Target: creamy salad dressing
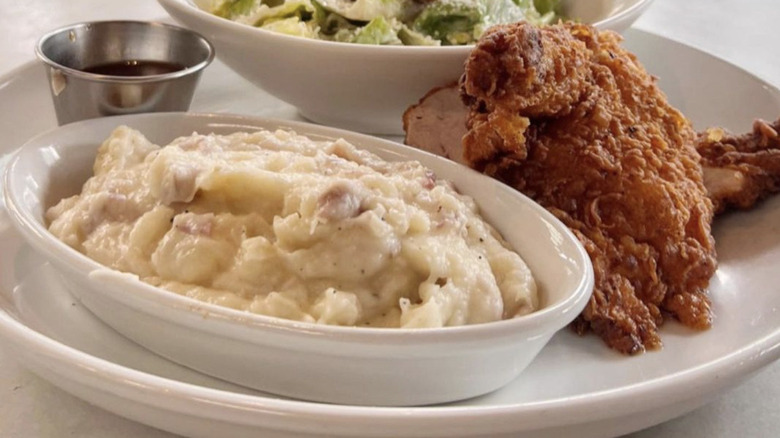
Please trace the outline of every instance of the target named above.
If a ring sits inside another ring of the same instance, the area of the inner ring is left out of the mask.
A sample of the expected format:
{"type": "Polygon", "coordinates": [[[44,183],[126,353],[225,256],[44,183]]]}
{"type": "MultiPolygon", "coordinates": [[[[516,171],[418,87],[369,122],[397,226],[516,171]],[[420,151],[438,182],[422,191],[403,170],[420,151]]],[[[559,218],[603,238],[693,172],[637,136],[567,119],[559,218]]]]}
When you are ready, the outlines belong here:
{"type": "Polygon", "coordinates": [[[244,24],[280,33],[302,37],[349,43],[381,45],[425,45],[429,46],[473,44],[487,28],[498,24],[525,21],[541,25],[555,22],[561,17],[558,12],[560,0],[333,0],[212,0],[200,0],[201,4],[215,15],[244,24]]]}
{"type": "Polygon", "coordinates": [[[60,201],[47,212],[51,232],[69,245],[109,268],[136,275],[144,282],[206,302],[267,315],[314,323],[379,327],[438,327],[489,322],[528,313],[538,308],[535,283],[525,263],[478,214],[475,204],[417,162],[387,162],[342,140],[317,142],[288,131],[240,133],[225,136],[196,134],[178,139],[161,149],[130,128],[120,127],[100,146],[94,167],[94,176],[85,183],[81,194],[60,201]]]}

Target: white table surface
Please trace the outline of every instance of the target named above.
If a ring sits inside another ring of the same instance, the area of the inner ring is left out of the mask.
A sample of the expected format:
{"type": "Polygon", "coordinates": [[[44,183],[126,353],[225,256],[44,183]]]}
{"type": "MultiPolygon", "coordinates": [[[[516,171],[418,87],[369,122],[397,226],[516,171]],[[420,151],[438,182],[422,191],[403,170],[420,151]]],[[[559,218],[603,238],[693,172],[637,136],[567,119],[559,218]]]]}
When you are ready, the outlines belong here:
{"type": "MultiPolygon", "coordinates": [[[[738,65],[780,88],[780,2],[776,0],[657,0],[635,26],[700,48],[738,65]]],[[[174,436],[124,419],[82,402],[30,373],[0,348],[0,438],[66,437],[136,437],[165,438],[174,436]]],[[[780,437],[780,361],[770,366],[744,385],[722,395],[712,403],[682,417],[625,437],[636,438],[724,438],[728,437],[761,438],[780,437]]],[[[165,11],[153,0],[0,0],[0,28],[4,37],[0,40],[0,75],[33,59],[33,44],[41,34],[56,27],[74,22],[103,19],[152,19],[165,17],[165,11]]]]}

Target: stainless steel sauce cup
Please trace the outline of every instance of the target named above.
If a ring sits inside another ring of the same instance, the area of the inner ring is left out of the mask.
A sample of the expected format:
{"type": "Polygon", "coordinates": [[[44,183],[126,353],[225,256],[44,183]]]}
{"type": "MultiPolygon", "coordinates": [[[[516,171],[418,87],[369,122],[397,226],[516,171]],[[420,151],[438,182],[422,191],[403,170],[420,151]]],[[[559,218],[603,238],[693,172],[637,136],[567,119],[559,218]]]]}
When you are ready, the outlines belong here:
{"type": "Polygon", "coordinates": [[[167,24],[133,21],[101,21],[76,24],[55,30],[43,36],[36,47],[36,55],[47,65],[47,74],[59,125],[81,120],[109,115],[163,111],[186,111],[189,107],[196,85],[203,70],[214,58],[214,47],[202,36],[192,31],[167,24]]]}

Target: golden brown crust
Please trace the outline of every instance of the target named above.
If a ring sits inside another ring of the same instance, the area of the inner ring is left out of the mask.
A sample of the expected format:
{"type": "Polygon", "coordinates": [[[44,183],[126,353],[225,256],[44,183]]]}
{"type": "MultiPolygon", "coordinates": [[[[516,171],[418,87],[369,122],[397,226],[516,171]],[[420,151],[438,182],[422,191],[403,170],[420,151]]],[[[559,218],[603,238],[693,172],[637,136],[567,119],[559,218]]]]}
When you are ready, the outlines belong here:
{"type": "Polygon", "coordinates": [[[581,331],[587,327],[601,336],[610,346],[629,355],[661,346],[657,330],[667,312],[692,328],[702,329],[710,326],[711,312],[705,290],[716,267],[714,243],[709,230],[714,210],[703,185],[700,157],[693,146],[695,136],[689,122],[668,101],[634,56],[621,48],[618,34],[601,32],[582,24],[567,24],[539,28],[523,23],[495,27],[485,34],[468,60],[461,84],[464,101],[470,106],[469,131],[464,138],[464,155],[470,165],[515,187],[549,209],[575,231],[593,260],[596,284],[592,300],[573,327],[581,331]]]}
{"type": "Polygon", "coordinates": [[[717,213],[730,209],[747,209],[752,207],[755,203],[780,190],[780,119],[771,124],[758,119],[754,124],[752,133],[736,136],[719,128],[712,128],[698,135],[696,142],[697,151],[701,154],[705,175],[711,181],[706,184],[717,213]]]}

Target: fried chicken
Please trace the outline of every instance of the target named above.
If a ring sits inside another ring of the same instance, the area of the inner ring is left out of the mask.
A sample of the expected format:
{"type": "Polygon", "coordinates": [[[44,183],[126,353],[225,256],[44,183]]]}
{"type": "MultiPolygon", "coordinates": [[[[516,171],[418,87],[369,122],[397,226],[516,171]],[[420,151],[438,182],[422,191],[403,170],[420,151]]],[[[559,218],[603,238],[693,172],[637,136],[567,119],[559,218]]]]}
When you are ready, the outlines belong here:
{"type": "MultiPolygon", "coordinates": [[[[728,133],[721,128],[711,128],[697,135],[695,146],[701,156],[705,188],[714,205],[716,214],[733,209],[747,209],[753,207],[755,203],[780,190],[780,120],[770,124],[757,119],[751,133],[739,136],[728,133]]],[[[461,139],[467,133],[466,124],[469,109],[457,99],[461,94],[456,85],[432,89],[419,103],[409,108],[404,115],[404,123],[406,134],[406,143],[464,164],[461,139]]],[[[581,332],[588,329],[582,318],[574,326],[581,332]]]]}
{"type": "Polygon", "coordinates": [[[467,61],[460,88],[470,111],[463,143],[465,160],[473,167],[510,184],[548,209],[573,230],[592,258],[596,281],[592,298],[574,326],[581,332],[589,327],[617,351],[633,354],[662,345],[657,331],[666,311],[684,324],[697,329],[709,328],[711,320],[710,304],[705,292],[716,265],[714,239],[710,236],[713,206],[704,187],[700,157],[693,145],[695,134],[686,117],[670,106],[652,78],[632,54],[621,48],[619,35],[579,24],[566,24],[541,28],[524,23],[493,28],[481,39],[467,61]]]}
{"type": "Polygon", "coordinates": [[[705,185],[715,207],[716,213],[729,209],[749,209],[758,201],[773,193],[780,191],[780,134],[780,119],[772,124],[758,119],[753,125],[753,132],[740,136],[736,136],[719,128],[711,128],[698,135],[696,147],[702,158],[705,185]]]}
{"type": "Polygon", "coordinates": [[[463,138],[463,158],[467,164],[520,190],[550,210],[574,231],[592,258],[596,280],[591,302],[573,325],[580,332],[590,329],[602,337],[610,347],[631,355],[661,346],[658,329],[667,312],[692,328],[708,328],[712,317],[705,290],[716,267],[714,244],[710,229],[714,208],[704,188],[700,158],[693,146],[695,134],[686,118],[667,103],[664,96],[633,55],[619,47],[620,36],[578,24],[566,24],[540,28],[524,23],[495,27],[484,34],[467,61],[460,92],[469,109],[466,134],[463,138]]]}
{"type": "Polygon", "coordinates": [[[756,120],[752,133],[737,137],[717,127],[696,135],[687,119],[670,105],[651,77],[632,54],[620,48],[620,36],[575,23],[539,28],[523,23],[496,27],[484,35],[469,58],[460,85],[436,88],[403,115],[407,143],[471,166],[508,183],[545,206],[573,230],[591,256],[597,281],[590,304],[572,325],[578,332],[595,331],[610,347],[630,355],[661,346],[657,328],[669,314],[691,328],[704,329],[711,324],[711,311],[705,290],[716,267],[714,244],[709,228],[714,214],[733,208],[746,209],[780,188],[780,120],[772,124],[756,120]]]}

